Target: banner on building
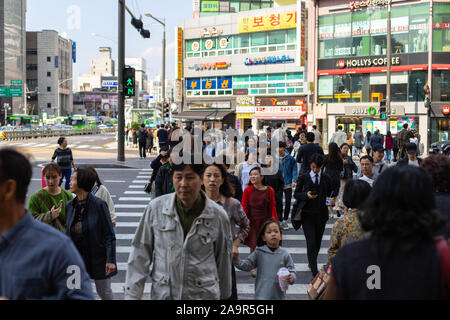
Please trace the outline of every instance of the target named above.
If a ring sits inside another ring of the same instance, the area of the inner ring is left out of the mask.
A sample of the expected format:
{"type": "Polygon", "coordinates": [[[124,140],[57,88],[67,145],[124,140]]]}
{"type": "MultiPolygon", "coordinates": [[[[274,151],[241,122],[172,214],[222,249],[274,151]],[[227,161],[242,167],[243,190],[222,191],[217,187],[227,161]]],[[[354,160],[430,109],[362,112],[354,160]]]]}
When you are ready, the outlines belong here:
{"type": "Polygon", "coordinates": [[[238,30],[239,33],[257,32],[275,30],[296,28],[297,24],[297,11],[292,11],[290,12],[283,12],[281,13],[264,15],[248,17],[244,17],[239,19],[238,30]]]}
{"type": "Polygon", "coordinates": [[[297,66],[304,66],[306,57],[306,11],[305,2],[301,1],[298,1],[297,8],[298,14],[297,14],[300,18],[300,23],[296,24],[297,32],[296,30],[297,36],[297,66]]]}
{"type": "Polygon", "coordinates": [[[182,79],[183,77],[183,32],[182,28],[178,27],[177,30],[177,77],[178,79],[182,79]]]}

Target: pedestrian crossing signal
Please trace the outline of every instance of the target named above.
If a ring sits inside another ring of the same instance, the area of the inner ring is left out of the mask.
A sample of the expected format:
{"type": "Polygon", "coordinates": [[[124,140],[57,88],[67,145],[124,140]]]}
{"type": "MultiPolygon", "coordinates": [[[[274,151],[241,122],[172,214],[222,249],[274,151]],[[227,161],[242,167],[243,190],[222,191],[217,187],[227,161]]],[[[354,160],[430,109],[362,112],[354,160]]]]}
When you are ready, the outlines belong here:
{"type": "Polygon", "coordinates": [[[135,96],[135,70],[134,68],[126,67],[123,71],[123,83],[125,95],[130,97],[135,96]]]}
{"type": "Polygon", "coordinates": [[[380,113],[380,118],[384,120],[385,120],[387,116],[386,113],[380,113]]]}

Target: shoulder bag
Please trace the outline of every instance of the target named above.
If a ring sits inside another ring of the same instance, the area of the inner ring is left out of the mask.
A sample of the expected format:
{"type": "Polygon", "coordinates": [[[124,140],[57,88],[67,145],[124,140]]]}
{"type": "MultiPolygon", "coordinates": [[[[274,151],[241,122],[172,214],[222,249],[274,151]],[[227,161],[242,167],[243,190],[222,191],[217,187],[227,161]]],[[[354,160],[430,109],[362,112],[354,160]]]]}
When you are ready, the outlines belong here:
{"type": "Polygon", "coordinates": [[[331,265],[327,264],[322,267],[319,272],[314,278],[308,286],[307,291],[310,300],[320,300],[324,294],[330,277],[329,275],[331,272],[331,265]]]}

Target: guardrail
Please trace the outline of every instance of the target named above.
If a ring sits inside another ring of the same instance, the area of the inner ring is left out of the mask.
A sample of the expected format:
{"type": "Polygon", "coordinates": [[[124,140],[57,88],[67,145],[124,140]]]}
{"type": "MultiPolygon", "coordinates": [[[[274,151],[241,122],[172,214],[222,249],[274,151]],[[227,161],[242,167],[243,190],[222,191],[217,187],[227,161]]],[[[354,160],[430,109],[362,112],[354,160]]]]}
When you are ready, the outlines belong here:
{"type": "Polygon", "coordinates": [[[73,130],[53,130],[39,131],[35,130],[27,131],[3,131],[3,140],[7,140],[11,141],[20,140],[34,139],[52,137],[84,135],[90,135],[108,133],[112,133],[117,132],[117,128],[111,127],[113,128],[101,129],[95,129],[73,130]]]}

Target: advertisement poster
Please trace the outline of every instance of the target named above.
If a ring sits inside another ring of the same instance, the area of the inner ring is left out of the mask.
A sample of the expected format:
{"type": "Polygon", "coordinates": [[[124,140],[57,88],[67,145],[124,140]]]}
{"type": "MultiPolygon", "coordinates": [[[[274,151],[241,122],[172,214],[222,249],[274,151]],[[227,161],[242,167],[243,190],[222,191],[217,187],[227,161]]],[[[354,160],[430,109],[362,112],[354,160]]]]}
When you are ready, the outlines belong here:
{"type": "Polygon", "coordinates": [[[357,132],[356,131],[356,124],[352,123],[350,124],[349,125],[349,131],[357,132]]]}
{"type": "Polygon", "coordinates": [[[366,121],[366,123],[364,127],[365,133],[368,131],[371,131],[369,132],[373,133],[373,125],[374,125],[373,121],[366,121]]]}
{"type": "Polygon", "coordinates": [[[403,129],[403,127],[404,123],[408,123],[408,128],[411,129],[415,129],[415,119],[413,118],[398,118],[397,121],[397,130],[399,131],[403,129]]]}
{"type": "Polygon", "coordinates": [[[386,121],[373,121],[373,129],[372,133],[373,133],[378,130],[380,131],[380,134],[385,135],[386,135],[386,121]]]}
{"type": "Polygon", "coordinates": [[[397,121],[390,121],[390,128],[391,134],[397,134],[398,132],[397,121]]]}

